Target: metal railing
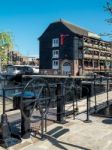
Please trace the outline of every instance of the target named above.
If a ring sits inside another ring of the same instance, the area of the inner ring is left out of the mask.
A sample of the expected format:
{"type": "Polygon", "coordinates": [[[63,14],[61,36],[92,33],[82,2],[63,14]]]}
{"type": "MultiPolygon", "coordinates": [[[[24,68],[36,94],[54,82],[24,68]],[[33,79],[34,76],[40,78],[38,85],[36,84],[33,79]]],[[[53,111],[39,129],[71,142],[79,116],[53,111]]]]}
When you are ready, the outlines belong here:
{"type": "Polygon", "coordinates": [[[11,133],[10,135],[8,130],[9,126],[9,123],[7,119],[7,115],[6,113],[14,110],[19,109],[21,110],[21,114],[20,112],[22,123],[21,128],[22,135],[23,137],[25,133],[29,138],[31,130],[32,132],[34,127],[36,130],[38,125],[39,126],[38,130],[42,132],[40,132],[41,138],[42,138],[44,134],[44,132],[47,132],[47,121],[56,121],[62,123],[66,122],[66,117],[69,115],[73,115],[73,119],[75,119],[76,115],[81,114],[79,113],[86,112],[86,121],[84,122],[90,122],[90,120],[89,116],[92,110],[95,112],[99,110],[98,106],[99,104],[99,100],[97,97],[101,94],[106,94],[106,99],[102,102],[104,103],[105,101],[105,106],[112,104],[112,100],[111,102],[112,97],[110,98],[109,92],[112,91],[112,78],[105,78],[105,81],[101,78],[97,78],[95,75],[94,78],[87,79],[81,78],[83,79],[75,79],[71,77],[61,80],[47,79],[43,77],[42,78],[38,77],[33,77],[33,79],[29,81],[28,79],[26,85],[26,80],[24,86],[18,87],[8,88],[4,86],[2,89],[2,97],[3,111],[1,117],[1,121],[3,129],[4,129],[2,133],[3,140],[10,137],[11,133]],[[81,101],[84,101],[86,108],[84,111],[79,111],[81,101]],[[32,94],[30,98],[28,96],[26,97],[23,96],[25,92],[29,92],[32,94]],[[8,109],[6,109],[6,104],[7,106],[10,102],[12,104],[12,108],[8,109]],[[9,91],[14,91],[11,93],[6,94],[8,90],[9,91]],[[15,94],[19,93],[23,94],[18,96],[15,94]],[[19,97],[20,104],[18,103],[18,99],[19,97]],[[97,88],[101,88],[98,92],[97,88]],[[7,124],[7,131],[6,128],[6,122],[7,124]],[[15,95],[17,97],[14,99],[15,95]],[[104,86],[103,88],[101,87],[104,86]]]}

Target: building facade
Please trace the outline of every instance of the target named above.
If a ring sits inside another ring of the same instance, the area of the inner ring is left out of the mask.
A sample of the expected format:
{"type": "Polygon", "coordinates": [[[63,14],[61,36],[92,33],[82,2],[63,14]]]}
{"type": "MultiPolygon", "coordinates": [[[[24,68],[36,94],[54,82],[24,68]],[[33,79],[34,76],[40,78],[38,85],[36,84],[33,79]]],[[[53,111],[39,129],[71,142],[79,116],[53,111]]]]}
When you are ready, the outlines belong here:
{"type": "Polygon", "coordinates": [[[74,25],[68,22],[61,20],[59,20],[59,21],[51,23],[47,28],[43,34],[39,37],[39,45],[40,65],[40,74],[61,75],[66,75],[70,74],[74,76],[88,74],[95,72],[111,72],[112,70],[112,45],[110,42],[104,41],[101,38],[101,37],[94,33],[74,25]]]}

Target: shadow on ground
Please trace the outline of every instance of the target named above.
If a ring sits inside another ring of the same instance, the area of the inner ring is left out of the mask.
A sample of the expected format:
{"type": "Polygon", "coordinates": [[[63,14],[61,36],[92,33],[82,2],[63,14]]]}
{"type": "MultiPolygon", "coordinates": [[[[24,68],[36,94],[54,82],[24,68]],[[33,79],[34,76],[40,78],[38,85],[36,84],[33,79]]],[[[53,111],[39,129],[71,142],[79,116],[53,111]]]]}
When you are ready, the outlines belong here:
{"type": "Polygon", "coordinates": [[[107,124],[112,124],[112,119],[106,119],[102,120],[102,123],[107,124]]]}
{"type": "Polygon", "coordinates": [[[69,133],[69,129],[66,128],[66,129],[61,126],[59,126],[51,130],[45,134],[45,139],[46,139],[51,143],[53,144],[51,145],[55,145],[54,146],[64,150],[69,150],[63,145],[67,145],[72,147],[73,148],[77,148],[87,150],[91,150],[84,147],[72,144],[58,140],[57,138],[67,133],[68,131],[69,133]]]}

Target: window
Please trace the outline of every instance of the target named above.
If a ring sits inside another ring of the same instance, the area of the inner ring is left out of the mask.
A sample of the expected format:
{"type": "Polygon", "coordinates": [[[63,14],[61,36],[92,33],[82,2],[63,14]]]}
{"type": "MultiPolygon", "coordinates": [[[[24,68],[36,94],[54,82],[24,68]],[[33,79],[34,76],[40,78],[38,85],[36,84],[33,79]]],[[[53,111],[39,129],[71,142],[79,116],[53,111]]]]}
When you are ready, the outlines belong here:
{"type": "Polygon", "coordinates": [[[54,38],[56,39],[52,39],[52,47],[59,47],[59,38],[54,38]]]}
{"type": "Polygon", "coordinates": [[[53,60],[52,63],[52,69],[59,69],[59,60],[53,60]]]}
{"type": "Polygon", "coordinates": [[[53,50],[52,53],[52,58],[59,58],[59,50],[53,50]]]}

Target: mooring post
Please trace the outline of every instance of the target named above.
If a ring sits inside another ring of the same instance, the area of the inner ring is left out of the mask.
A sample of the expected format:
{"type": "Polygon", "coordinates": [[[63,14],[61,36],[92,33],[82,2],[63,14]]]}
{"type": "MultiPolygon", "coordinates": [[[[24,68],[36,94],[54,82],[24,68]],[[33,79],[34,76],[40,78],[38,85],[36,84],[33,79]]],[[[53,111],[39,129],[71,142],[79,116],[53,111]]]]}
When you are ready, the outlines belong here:
{"type": "Polygon", "coordinates": [[[6,106],[5,101],[5,89],[3,88],[2,92],[3,90],[3,112],[1,116],[1,120],[0,129],[0,139],[6,148],[7,146],[7,139],[9,139],[11,135],[9,128],[8,119],[7,118],[7,114],[5,112],[5,104],[6,106]]]}
{"type": "Polygon", "coordinates": [[[57,99],[57,121],[61,123],[64,123],[65,122],[64,118],[65,114],[65,110],[64,106],[65,108],[64,101],[64,87],[63,83],[59,83],[58,82],[56,91],[57,99]]]}

